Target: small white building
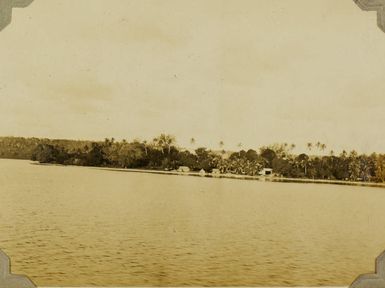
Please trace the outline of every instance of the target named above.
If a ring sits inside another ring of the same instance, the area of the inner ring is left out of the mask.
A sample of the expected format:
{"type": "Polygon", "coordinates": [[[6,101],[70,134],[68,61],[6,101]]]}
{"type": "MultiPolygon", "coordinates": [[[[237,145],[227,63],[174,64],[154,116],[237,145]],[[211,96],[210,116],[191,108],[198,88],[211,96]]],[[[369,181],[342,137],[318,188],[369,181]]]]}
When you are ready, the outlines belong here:
{"type": "Polygon", "coordinates": [[[190,172],[190,168],[186,166],[180,166],[177,171],[180,172],[190,172]]]}
{"type": "Polygon", "coordinates": [[[259,175],[264,176],[272,176],[273,174],[273,169],[269,168],[263,168],[259,173],[259,175]]]}
{"type": "Polygon", "coordinates": [[[200,177],[201,176],[205,176],[206,173],[204,169],[201,169],[199,172],[200,177]]]}

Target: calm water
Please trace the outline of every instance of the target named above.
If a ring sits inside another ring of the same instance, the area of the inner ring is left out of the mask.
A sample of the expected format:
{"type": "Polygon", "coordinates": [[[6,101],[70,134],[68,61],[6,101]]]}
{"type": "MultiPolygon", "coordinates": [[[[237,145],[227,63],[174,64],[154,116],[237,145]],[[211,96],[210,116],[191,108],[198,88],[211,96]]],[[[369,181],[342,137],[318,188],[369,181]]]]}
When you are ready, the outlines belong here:
{"type": "Polygon", "coordinates": [[[0,160],[0,247],[13,259],[13,272],[27,274],[38,286],[123,285],[347,285],[359,274],[374,270],[374,258],[385,249],[385,189],[330,185],[277,183],[237,180],[105,171],[93,168],[31,165],[28,161],[0,160]]]}

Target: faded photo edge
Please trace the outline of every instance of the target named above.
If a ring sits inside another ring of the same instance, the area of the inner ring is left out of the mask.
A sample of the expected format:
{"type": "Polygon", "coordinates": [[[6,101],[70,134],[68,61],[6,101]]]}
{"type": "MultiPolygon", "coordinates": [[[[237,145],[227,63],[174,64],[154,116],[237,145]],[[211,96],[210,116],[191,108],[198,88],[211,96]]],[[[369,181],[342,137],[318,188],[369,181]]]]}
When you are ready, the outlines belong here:
{"type": "MultiPolygon", "coordinates": [[[[16,275],[11,273],[11,262],[8,256],[0,249],[0,288],[36,288],[36,286],[27,276],[21,275],[16,275]]],[[[354,288],[385,288],[385,251],[375,259],[375,273],[371,274],[364,274],[357,277],[349,287],[354,288]]],[[[34,0],[0,0],[0,32],[10,24],[12,20],[12,12],[13,8],[24,8],[30,5],[34,0]]],[[[385,33],[385,0],[353,0],[358,7],[365,11],[377,11],[377,26],[385,33]]]]}

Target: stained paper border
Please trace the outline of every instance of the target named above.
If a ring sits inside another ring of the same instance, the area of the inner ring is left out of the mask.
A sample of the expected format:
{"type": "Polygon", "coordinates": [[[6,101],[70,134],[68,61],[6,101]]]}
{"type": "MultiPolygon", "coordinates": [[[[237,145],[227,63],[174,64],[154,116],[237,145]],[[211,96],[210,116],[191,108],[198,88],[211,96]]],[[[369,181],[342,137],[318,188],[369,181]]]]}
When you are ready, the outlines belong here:
{"type": "MultiPolygon", "coordinates": [[[[11,265],[9,257],[0,249],[0,288],[36,288],[36,286],[27,276],[21,275],[16,275],[11,273],[11,265]]],[[[375,274],[364,274],[358,277],[349,287],[352,288],[385,288],[385,252],[376,258],[375,265],[375,274]]],[[[28,6],[35,0],[0,0],[0,32],[10,24],[12,20],[12,12],[13,8],[23,8],[28,6]]],[[[385,0],[353,0],[358,6],[360,8],[365,11],[377,11],[377,26],[385,33],[385,0]]]]}
{"type": "Polygon", "coordinates": [[[0,0],[0,31],[1,31],[12,22],[12,12],[13,8],[22,8],[26,7],[31,4],[34,0],[0,0]]]}
{"type": "Polygon", "coordinates": [[[362,10],[367,11],[377,11],[377,24],[380,29],[384,32],[385,32],[385,0],[354,0],[354,1],[362,10]]]}

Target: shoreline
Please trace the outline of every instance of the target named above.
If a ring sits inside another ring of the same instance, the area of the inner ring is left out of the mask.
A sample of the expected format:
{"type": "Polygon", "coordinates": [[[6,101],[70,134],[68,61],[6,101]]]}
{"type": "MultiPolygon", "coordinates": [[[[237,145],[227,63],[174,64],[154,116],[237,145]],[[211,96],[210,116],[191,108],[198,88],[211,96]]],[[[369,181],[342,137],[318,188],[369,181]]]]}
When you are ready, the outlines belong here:
{"type": "MultiPolygon", "coordinates": [[[[385,188],[385,183],[363,182],[354,181],[336,180],[317,179],[299,178],[291,178],[271,176],[255,176],[232,174],[219,174],[207,173],[207,172],[203,175],[198,172],[192,172],[194,171],[187,172],[167,171],[148,169],[136,169],[124,168],[102,167],[90,167],[95,169],[108,171],[123,172],[139,173],[156,174],[164,175],[185,176],[212,178],[234,179],[241,180],[251,180],[264,182],[289,183],[316,184],[346,185],[353,186],[385,188]]],[[[89,166],[81,166],[83,167],[87,167],[89,166]]]]}
{"type": "Polygon", "coordinates": [[[119,168],[111,167],[87,166],[67,165],[49,163],[41,163],[34,161],[30,161],[31,165],[51,166],[70,167],[82,167],[95,169],[107,171],[122,172],[140,173],[155,174],[164,175],[185,176],[189,176],[207,178],[218,178],[227,179],[246,180],[250,180],[264,182],[289,183],[316,184],[342,185],[353,186],[368,187],[381,188],[385,188],[385,183],[365,182],[338,180],[317,179],[301,178],[292,178],[272,176],[255,176],[232,174],[215,174],[207,172],[203,175],[198,172],[191,171],[189,172],[167,171],[150,169],[119,168]]]}

